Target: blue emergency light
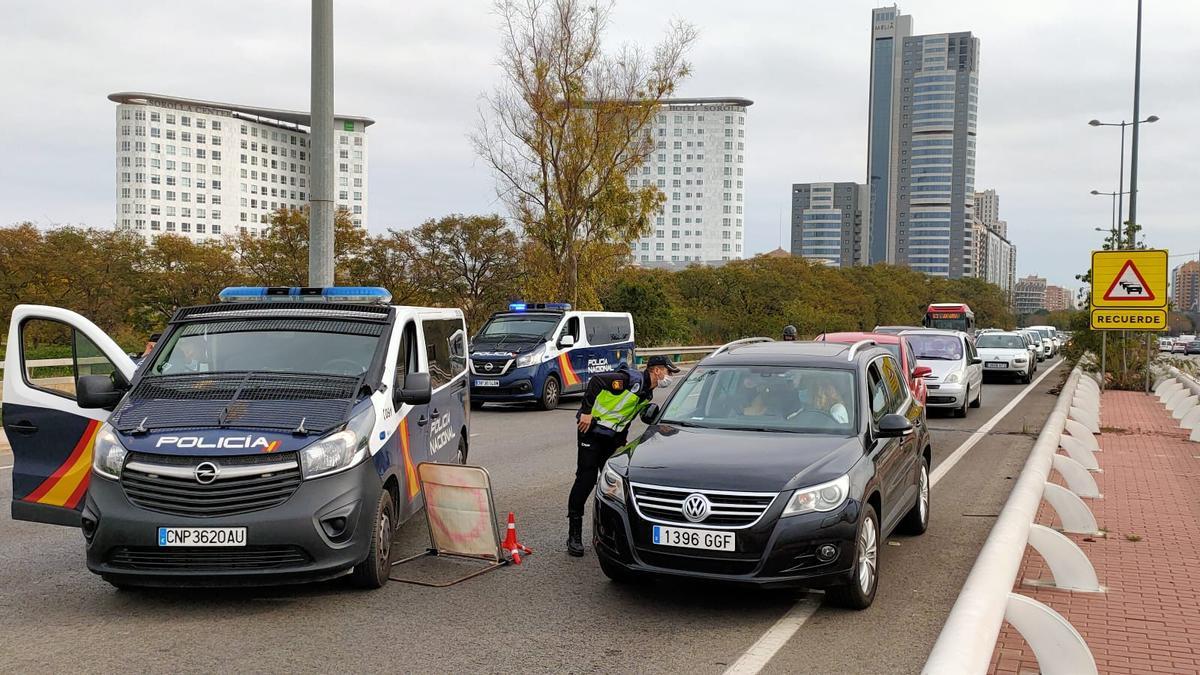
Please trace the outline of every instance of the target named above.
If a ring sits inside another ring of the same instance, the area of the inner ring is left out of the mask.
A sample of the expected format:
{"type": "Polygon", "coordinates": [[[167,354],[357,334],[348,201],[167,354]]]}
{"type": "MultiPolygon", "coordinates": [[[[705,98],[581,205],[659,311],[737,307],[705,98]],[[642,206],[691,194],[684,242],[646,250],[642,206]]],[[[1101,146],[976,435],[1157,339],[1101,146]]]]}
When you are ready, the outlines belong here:
{"type": "Polygon", "coordinates": [[[370,304],[389,304],[392,297],[389,291],[380,287],[228,287],[219,293],[219,302],[328,302],[370,304]]]}
{"type": "Polygon", "coordinates": [[[516,312],[522,312],[530,310],[570,311],[572,307],[570,303],[561,302],[557,303],[539,303],[517,302],[512,302],[509,306],[509,311],[516,312]]]}

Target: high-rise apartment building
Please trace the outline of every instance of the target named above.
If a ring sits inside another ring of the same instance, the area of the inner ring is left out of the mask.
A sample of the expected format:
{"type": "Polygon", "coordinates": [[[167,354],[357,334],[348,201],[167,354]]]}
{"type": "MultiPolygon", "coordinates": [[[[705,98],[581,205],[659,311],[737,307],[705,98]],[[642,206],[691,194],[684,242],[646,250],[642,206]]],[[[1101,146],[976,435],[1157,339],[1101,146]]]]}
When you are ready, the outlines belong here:
{"type": "Polygon", "coordinates": [[[1200,262],[1194,261],[1189,261],[1176,268],[1172,274],[1172,287],[1171,296],[1175,310],[1192,312],[1200,311],[1200,262]]]}
{"type": "MultiPolygon", "coordinates": [[[[257,235],[266,229],[271,211],[281,207],[302,207],[308,204],[309,113],[190,99],[140,92],[119,92],[108,96],[116,105],[116,181],[117,225],[151,238],[161,233],[174,233],[198,240],[242,233],[257,235]]],[[[347,211],[355,225],[366,226],[368,214],[366,127],[375,122],[367,117],[339,115],[335,117],[335,194],[337,207],[347,211]]]]}
{"type": "Polygon", "coordinates": [[[1062,287],[1054,285],[1046,285],[1043,308],[1052,311],[1058,311],[1074,308],[1074,290],[1069,288],[1062,287]]]}
{"type": "Polygon", "coordinates": [[[654,216],[652,234],[634,243],[631,253],[634,262],[644,266],[681,267],[691,264],[716,264],[744,258],[744,180],[747,108],[754,102],[743,98],[683,98],[664,101],[652,131],[655,148],[648,162],[627,178],[631,187],[654,185],[667,197],[662,212],[654,216]]]}
{"type": "Polygon", "coordinates": [[[999,218],[999,198],[997,192],[993,189],[988,189],[981,192],[976,192],[974,196],[974,212],[977,219],[985,225],[996,232],[1002,237],[1007,238],[1007,222],[999,218]]]}
{"type": "Polygon", "coordinates": [[[1047,279],[1031,275],[1018,280],[1014,287],[1014,303],[1017,314],[1030,314],[1044,308],[1047,286],[1047,279]]]}
{"type": "Polygon", "coordinates": [[[792,185],[791,228],[791,254],[821,261],[833,266],[849,266],[863,263],[863,221],[868,209],[866,186],[850,182],[832,183],[801,183],[792,185]]]}
{"type": "Polygon", "coordinates": [[[979,40],[967,32],[912,36],[912,20],[894,7],[873,9],[867,184],[872,186],[869,232],[870,262],[892,261],[937,276],[956,278],[975,275],[972,231],[978,90],[979,40]]]}

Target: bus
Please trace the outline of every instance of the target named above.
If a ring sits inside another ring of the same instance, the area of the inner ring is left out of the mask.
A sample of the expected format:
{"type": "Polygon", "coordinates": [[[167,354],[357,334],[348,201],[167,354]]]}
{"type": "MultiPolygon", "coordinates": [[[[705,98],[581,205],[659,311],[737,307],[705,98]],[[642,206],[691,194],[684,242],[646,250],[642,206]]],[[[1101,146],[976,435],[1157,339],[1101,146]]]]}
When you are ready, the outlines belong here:
{"type": "Polygon", "coordinates": [[[973,337],[975,333],[975,319],[974,314],[968,305],[961,303],[933,303],[928,306],[922,325],[928,328],[963,331],[973,337]]]}

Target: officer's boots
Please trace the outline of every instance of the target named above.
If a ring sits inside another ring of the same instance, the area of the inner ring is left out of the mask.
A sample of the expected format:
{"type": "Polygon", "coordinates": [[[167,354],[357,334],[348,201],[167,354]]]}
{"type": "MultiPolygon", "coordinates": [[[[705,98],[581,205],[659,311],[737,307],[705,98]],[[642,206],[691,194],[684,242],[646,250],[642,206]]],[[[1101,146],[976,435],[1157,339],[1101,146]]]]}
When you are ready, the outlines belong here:
{"type": "Polygon", "coordinates": [[[574,557],[581,557],[585,554],[582,540],[582,517],[578,516],[569,516],[569,529],[567,543],[567,550],[568,554],[574,557]]]}

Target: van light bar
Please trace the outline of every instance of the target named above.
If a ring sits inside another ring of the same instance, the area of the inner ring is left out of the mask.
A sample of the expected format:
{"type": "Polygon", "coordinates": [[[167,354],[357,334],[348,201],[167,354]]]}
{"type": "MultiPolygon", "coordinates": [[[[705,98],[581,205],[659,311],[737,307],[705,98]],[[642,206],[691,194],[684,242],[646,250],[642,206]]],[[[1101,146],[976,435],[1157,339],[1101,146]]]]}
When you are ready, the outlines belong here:
{"type": "Polygon", "coordinates": [[[328,302],[370,304],[389,304],[392,297],[389,291],[380,287],[228,287],[219,293],[219,302],[328,302]]]}
{"type": "Polygon", "coordinates": [[[516,312],[523,312],[529,310],[544,310],[569,311],[573,308],[570,303],[561,302],[553,303],[539,303],[517,302],[513,302],[509,304],[509,311],[516,312]]]}

